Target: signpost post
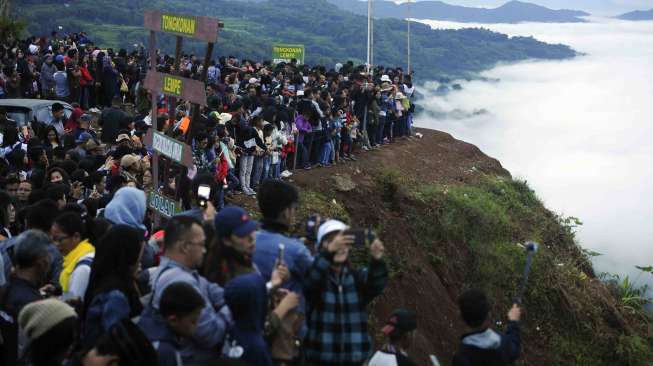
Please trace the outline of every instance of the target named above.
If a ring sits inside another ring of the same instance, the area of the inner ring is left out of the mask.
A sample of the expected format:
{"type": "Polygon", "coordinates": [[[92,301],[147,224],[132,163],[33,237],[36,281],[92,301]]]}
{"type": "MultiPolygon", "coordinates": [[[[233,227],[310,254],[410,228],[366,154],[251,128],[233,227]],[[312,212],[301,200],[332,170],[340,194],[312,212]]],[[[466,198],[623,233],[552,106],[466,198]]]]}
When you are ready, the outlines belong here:
{"type": "Polygon", "coordinates": [[[150,31],[149,43],[150,65],[144,84],[151,94],[152,100],[152,128],[145,137],[145,142],[153,147],[154,151],[152,162],[152,168],[154,191],[148,192],[148,207],[154,209],[155,213],[154,219],[155,225],[159,225],[161,216],[169,218],[182,210],[181,203],[174,199],[169,198],[160,193],[159,160],[160,155],[168,159],[164,169],[166,178],[171,161],[189,168],[193,164],[192,151],[187,143],[191,143],[194,132],[193,128],[194,122],[199,117],[199,106],[206,106],[206,96],[205,85],[208,67],[215,43],[217,42],[219,29],[223,27],[223,23],[215,18],[168,13],[160,11],[146,11],[144,15],[144,27],[150,31]],[[184,37],[207,42],[207,50],[204,61],[204,67],[200,80],[194,80],[156,71],[157,62],[156,32],[168,33],[176,36],[175,69],[179,69],[180,56],[184,37]],[[193,103],[190,125],[186,132],[186,143],[179,141],[160,132],[158,124],[158,97],[161,93],[171,98],[171,108],[174,112],[175,98],[193,103]]]}

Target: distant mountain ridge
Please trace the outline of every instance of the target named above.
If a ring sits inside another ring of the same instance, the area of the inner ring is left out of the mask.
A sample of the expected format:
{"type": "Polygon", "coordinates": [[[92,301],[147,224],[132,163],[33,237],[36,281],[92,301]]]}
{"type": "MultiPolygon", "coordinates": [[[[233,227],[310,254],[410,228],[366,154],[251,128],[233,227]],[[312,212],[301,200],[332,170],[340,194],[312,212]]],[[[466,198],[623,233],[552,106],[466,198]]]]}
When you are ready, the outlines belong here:
{"type": "Polygon", "coordinates": [[[634,11],[619,15],[616,18],[624,20],[638,21],[647,20],[653,20],[653,9],[646,11],[634,11]]]}
{"type": "MultiPolygon", "coordinates": [[[[491,9],[451,5],[441,1],[420,1],[409,4],[405,3],[397,4],[392,1],[377,1],[373,3],[374,8],[373,13],[376,18],[398,18],[402,19],[408,16],[410,6],[410,18],[441,20],[471,23],[504,23],[537,22],[573,23],[586,22],[582,17],[591,14],[582,11],[574,10],[554,10],[535,4],[518,1],[510,1],[499,7],[491,9]]],[[[367,15],[367,2],[355,0],[327,0],[330,2],[346,10],[362,15],[367,15]]]]}
{"type": "MultiPolygon", "coordinates": [[[[232,55],[253,60],[269,60],[272,55],[272,45],[278,43],[306,45],[306,62],[310,65],[325,65],[332,68],[336,63],[350,60],[362,64],[366,57],[367,18],[344,10],[324,0],[271,0],[259,2],[224,0],[78,0],[62,7],[60,0],[18,0],[14,7],[14,15],[28,22],[28,32],[42,36],[61,27],[61,33],[84,31],[101,47],[134,49],[134,44],[148,42],[148,32],[143,29],[143,10],[156,9],[186,14],[199,14],[221,18],[224,23],[213,57],[232,55]]],[[[543,43],[531,37],[511,37],[485,29],[433,29],[424,24],[414,23],[411,29],[412,41],[411,68],[421,80],[472,77],[498,63],[513,62],[529,59],[565,59],[574,57],[578,54],[567,45],[543,43]]],[[[375,22],[374,61],[376,65],[406,67],[406,22],[398,19],[381,19],[375,22]]],[[[185,41],[184,51],[202,55],[206,45],[185,41]]],[[[158,45],[166,52],[174,52],[174,38],[161,36],[158,45]]]]}

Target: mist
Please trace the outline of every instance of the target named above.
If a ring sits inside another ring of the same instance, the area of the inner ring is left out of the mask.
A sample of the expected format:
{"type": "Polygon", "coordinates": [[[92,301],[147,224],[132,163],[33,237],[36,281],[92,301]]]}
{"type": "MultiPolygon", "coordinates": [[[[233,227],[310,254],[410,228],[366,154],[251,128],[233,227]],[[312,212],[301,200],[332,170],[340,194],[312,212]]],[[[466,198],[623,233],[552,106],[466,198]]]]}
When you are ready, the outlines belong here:
{"type": "MultiPolygon", "coordinates": [[[[418,126],[446,131],[457,138],[476,145],[489,155],[498,159],[514,176],[527,180],[548,208],[561,214],[580,218],[584,225],[578,229],[577,238],[583,247],[603,254],[594,260],[597,272],[609,272],[638,278],[639,283],[653,285],[653,276],[639,271],[633,266],[653,265],[653,125],[653,22],[629,22],[610,19],[592,18],[593,23],[579,24],[545,24],[535,23],[487,25],[483,27],[511,35],[531,36],[547,42],[567,44],[586,55],[567,61],[530,61],[507,65],[501,65],[481,75],[498,81],[460,81],[463,90],[436,97],[437,82],[427,82],[418,89],[427,97],[421,104],[425,110],[415,119],[418,126]]],[[[434,21],[423,22],[437,28],[459,28],[471,25],[434,21]]]]}

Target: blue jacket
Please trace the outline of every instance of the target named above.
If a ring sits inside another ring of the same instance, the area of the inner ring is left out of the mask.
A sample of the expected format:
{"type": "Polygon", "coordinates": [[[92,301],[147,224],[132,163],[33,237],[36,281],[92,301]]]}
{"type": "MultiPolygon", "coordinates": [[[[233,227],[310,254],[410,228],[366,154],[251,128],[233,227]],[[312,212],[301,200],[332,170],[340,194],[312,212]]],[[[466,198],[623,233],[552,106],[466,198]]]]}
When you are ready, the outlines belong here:
{"type": "Polygon", "coordinates": [[[459,351],[454,355],[453,366],[498,366],[509,365],[516,361],[519,356],[521,351],[520,342],[520,331],[518,322],[509,322],[505,335],[498,333],[491,329],[486,329],[485,331],[467,334],[462,337],[459,351]]]}
{"type": "Polygon", "coordinates": [[[83,333],[82,342],[86,345],[93,345],[101,335],[105,333],[115,324],[121,320],[130,318],[130,306],[127,298],[120,290],[111,290],[94,296],[88,307],[83,327],[83,333]]]}
{"type": "Polygon", "coordinates": [[[160,265],[151,276],[151,285],[153,290],[151,302],[145,311],[158,310],[162,292],[171,284],[177,282],[184,282],[190,284],[201,294],[205,301],[205,307],[202,311],[198,323],[198,327],[193,337],[182,341],[182,356],[185,366],[192,365],[203,365],[221,356],[220,348],[224,342],[227,331],[232,325],[231,313],[224,300],[224,290],[216,284],[210,282],[198,274],[197,271],[184,266],[166,257],[162,257],[160,265]]]}
{"type": "Polygon", "coordinates": [[[148,339],[152,344],[158,355],[158,366],[183,366],[182,358],[180,353],[181,347],[180,339],[175,334],[167,324],[165,320],[158,312],[149,308],[144,311],[139,320],[138,324],[148,339]]]}
{"type": "Polygon", "coordinates": [[[273,366],[271,355],[263,336],[265,320],[267,311],[267,294],[266,283],[259,273],[251,273],[235,277],[225,285],[225,299],[232,312],[234,320],[234,326],[230,332],[231,337],[243,348],[244,352],[241,360],[252,366],[273,366]]]}
{"type": "MultiPolygon", "coordinates": [[[[279,254],[279,244],[284,244],[284,256],[283,260],[285,264],[289,269],[291,276],[289,280],[285,283],[283,287],[291,291],[299,294],[303,294],[303,281],[308,270],[313,262],[313,258],[310,252],[300,240],[286,236],[280,232],[284,229],[282,228],[264,223],[264,229],[257,232],[256,241],[256,248],[253,259],[261,274],[266,281],[269,281],[279,254]]],[[[304,312],[305,306],[305,300],[302,295],[300,305],[300,311],[304,312]]]]}
{"type": "Polygon", "coordinates": [[[307,360],[312,364],[327,365],[360,364],[367,359],[371,350],[371,341],[368,332],[368,315],[366,309],[367,304],[382,292],[387,282],[388,272],[384,261],[371,260],[369,267],[356,271],[345,266],[337,277],[330,267],[334,255],[321,252],[317,256],[306,277],[304,291],[307,301],[308,312],[307,317],[308,333],[305,340],[305,352],[307,360]]]}

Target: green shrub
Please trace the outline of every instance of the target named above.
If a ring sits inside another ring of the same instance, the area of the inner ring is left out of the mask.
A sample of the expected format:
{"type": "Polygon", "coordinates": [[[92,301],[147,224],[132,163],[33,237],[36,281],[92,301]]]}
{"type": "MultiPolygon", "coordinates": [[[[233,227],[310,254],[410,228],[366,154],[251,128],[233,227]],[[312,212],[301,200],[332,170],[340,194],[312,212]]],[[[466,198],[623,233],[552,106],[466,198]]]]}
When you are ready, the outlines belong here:
{"type": "Polygon", "coordinates": [[[650,365],[653,361],[653,349],[650,343],[644,339],[636,335],[620,335],[617,343],[615,349],[616,354],[624,361],[626,365],[633,366],[640,366],[650,365]]]}

